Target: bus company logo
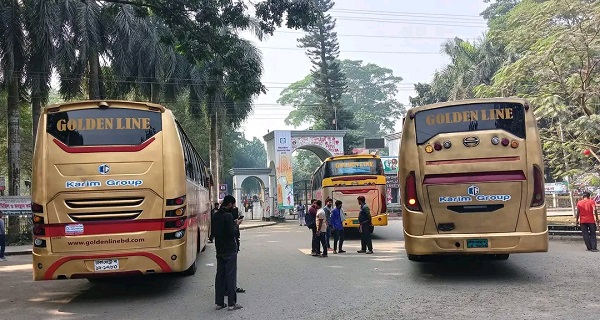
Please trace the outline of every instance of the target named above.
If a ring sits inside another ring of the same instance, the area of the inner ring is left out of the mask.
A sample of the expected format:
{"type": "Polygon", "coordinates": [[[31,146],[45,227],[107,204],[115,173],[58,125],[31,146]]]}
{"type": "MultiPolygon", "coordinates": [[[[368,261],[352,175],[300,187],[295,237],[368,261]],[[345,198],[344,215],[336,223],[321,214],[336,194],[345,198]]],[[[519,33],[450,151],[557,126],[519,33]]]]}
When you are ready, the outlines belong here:
{"type": "Polygon", "coordinates": [[[463,140],[463,144],[467,147],[473,147],[477,146],[480,142],[479,138],[477,137],[465,137],[463,140]]]}
{"type": "Polygon", "coordinates": [[[103,175],[105,175],[109,173],[110,172],[110,168],[109,165],[105,164],[101,164],[98,168],[98,172],[103,175]]]}
{"type": "Polygon", "coordinates": [[[475,196],[479,195],[479,187],[472,185],[467,190],[467,194],[470,196],[475,196]]]}
{"type": "Polygon", "coordinates": [[[83,181],[66,181],[65,186],[65,188],[69,189],[74,188],[78,188],[95,187],[99,187],[103,184],[99,181],[92,181],[87,180],[83,181]]]}
{"type": "Polygon", "coordinates": [[[467,196],[451,196],[453,197],[443,196],[439,197],[439,203],[451,203],[472,202],[475,200],[479,202],[483,202],[500,201],[505,202],[511,200],[511,195],[506,194],[490,195],[481,194],[479,186],[472,185],[467,188],[467,196]]]}

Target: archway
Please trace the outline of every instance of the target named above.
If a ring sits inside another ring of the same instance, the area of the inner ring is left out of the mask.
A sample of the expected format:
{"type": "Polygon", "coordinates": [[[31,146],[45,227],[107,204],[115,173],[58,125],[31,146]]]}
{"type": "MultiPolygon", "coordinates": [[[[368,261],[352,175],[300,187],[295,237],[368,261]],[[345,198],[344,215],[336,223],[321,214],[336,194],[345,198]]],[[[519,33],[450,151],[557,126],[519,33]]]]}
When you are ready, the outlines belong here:
{"type": "Polygon", "coordinates": [[[253,209],[249,218],[252,219],[268,220],[271,216],[271,209],[267,208],[269,204],[268,199],[271,180],[271,176],[274,176],[273,169],[267,168],[264,169],[260,168],[232,168],[229,173],[233,176],[233,194],[237,201],[239,202],[238,207],[242,208],[243,199],[242,192],[242,183],[248,179],[256,179],[259,183],[261,189],[259,194],[257,195],[258,201],[253,201],[252,205],[253,209]]]}

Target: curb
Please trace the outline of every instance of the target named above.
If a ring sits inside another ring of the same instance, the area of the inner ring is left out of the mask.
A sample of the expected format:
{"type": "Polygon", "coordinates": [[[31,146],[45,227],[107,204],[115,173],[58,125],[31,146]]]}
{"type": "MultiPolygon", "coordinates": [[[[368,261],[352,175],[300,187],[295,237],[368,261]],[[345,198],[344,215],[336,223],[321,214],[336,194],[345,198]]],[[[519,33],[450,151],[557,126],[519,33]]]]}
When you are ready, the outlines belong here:
{"type": "Polygon", "coordinates": [[[254,225],[246,226],[242,225],[240,226],[240,230],[251,229],[265,227],[275,225],[278,223],[276,222],[269,222],[262,224],[258,225],[254,225]]]}
{"type": "Polygon", "coordinates": [[[32,253],[32,249],[26,249],[28,250],[15,251],[11,252],[7,251],[5,252],[5,256],[9,256],[26,255],[31,255],[32,253]]]}

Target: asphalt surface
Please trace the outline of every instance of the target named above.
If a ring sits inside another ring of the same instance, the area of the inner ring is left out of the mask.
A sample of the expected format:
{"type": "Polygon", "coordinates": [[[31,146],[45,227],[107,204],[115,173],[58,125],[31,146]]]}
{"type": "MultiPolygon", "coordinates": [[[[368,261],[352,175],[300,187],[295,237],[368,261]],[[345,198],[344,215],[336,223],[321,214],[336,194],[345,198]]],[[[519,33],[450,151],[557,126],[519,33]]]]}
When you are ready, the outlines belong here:
{"type": "Polygon", "coordinates": [[[309,256],[309,230],[292,222],[242,231],[242,250],[239,257],[238,284],[248,291],[238,295],[238,302],[245,307],[238,311],[214,310],[214,248],[211,244],[199,258],[199,271],[194,277],[164,275],[94,284],[86,280],[32,281],[30,256],[11,256],[7,262],[0,262],[0,319],[263,319],[547,319],[599,319],[600,305],[597,299],[597,276],[600,272],[600,253],[586,252],[582,242],[551,242],[549,253],[511,255],[508,261],[482,261],[471,259],[432,263],[415,263],[407,260],[403,248],[401,221],[391,221],[390,226],[375,228],[374,255],[358,254],[359,241],[356,235],[345,243],[346,253],[319,259],[309,256]]]}

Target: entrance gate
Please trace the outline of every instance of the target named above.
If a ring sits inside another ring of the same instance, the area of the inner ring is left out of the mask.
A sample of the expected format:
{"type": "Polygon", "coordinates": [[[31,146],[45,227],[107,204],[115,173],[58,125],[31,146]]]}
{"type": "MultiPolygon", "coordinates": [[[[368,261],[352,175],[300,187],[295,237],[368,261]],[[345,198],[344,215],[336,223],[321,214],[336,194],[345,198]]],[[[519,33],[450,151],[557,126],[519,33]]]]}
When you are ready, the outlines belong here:
{"type": "MultiPolygon", "coordinates": [[[[266,143],[267,151],[267,168],[236,168],[229,170],[233,177],[233,189],[236,200],[240,201],[242,192],[242,182],[249,177],[256,177],[264,188],[264,200],[262,220],[281,219],[285,217],[285,211],[294,208],[292,162],[292,153],[298,149],[309,150],[316,154],[322,161],[331,156],[344,154],[344,141],[345,131],[329,130],[317,130],[289,131],[278,130],[267,133],[263,138],[266,143]]],[[[253,217],[258,217],[256,212],[253,217]]]]}

